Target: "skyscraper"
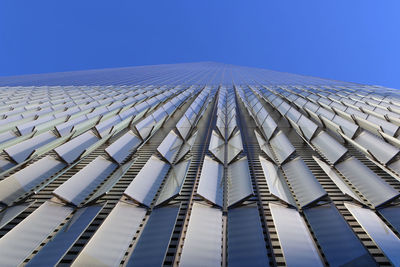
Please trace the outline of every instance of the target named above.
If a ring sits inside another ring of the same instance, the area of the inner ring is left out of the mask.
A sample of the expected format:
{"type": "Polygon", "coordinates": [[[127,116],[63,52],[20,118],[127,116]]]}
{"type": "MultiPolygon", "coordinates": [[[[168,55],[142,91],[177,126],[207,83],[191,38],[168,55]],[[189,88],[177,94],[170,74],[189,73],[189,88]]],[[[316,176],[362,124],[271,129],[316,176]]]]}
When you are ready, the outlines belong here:
{"type": "Polygon", "coordinates": [[[199,63],[149,66],[8,77],[0,77],[0,204],[0,266],[51,266],[56,265],[91,266],[312,266],[351,266],[400,265],[400,160],[399,155],[400,93],[393,89],[237,66],[206,62],[199,63]]]}

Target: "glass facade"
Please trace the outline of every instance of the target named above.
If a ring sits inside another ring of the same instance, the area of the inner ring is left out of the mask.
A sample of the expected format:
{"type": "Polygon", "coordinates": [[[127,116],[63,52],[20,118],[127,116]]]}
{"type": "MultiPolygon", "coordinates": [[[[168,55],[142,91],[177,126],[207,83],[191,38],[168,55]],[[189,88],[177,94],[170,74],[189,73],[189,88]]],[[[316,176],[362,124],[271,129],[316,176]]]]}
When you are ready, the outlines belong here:
{"type": "Polygon", "coordinates": [[[28,265],[33,266],[367,266],[400,266],[400,200],[400,92],[394,89],[211,62],[162,65],[5,77],[0,77],[0,266],[28,265]]]}

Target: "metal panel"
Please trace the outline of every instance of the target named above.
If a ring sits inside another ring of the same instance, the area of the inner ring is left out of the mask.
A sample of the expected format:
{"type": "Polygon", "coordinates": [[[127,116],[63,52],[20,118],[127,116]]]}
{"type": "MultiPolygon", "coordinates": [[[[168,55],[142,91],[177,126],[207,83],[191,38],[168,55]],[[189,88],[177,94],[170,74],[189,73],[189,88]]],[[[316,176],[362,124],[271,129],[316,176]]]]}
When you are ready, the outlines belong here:
{"type": "Polygon", "coordinates": [[[300,215],[296,210],[271,203],[269,203],[269,206],[280,244],[285,260],[286,266],[324,266],[316,247],[304,221],[300,215]]]}
{"type": "Polygon", "coordinates": [[[8,207],[0,212],[0,229],[6,225],[23,212],[31,206],[34,202],[26,202],[21,204],[10,207],[8,207]]]}
{"type": "Polygon", "coordinates": [[[158,197],[156,204],[157,206],[165,203],[179,194],[183,185],[185,178],[191,162],[191,158],[181,162],[176,165],[172,166],[165,183],[158,197]]]}
{"type": "Polygon", "coordinates": [[[128,156],[134,152],[141,142],[141,140],[131,131],[129,131],[126,133],[105,149],[105,152],[112,158],[117,162],[120,164],[124,162],[128,156]]]}
{"type": "Polygon", "coordinates": [[[247,157],[244,157],[228,166],[227,173],[227,180],[228,184],[227,185],[228,193],[227,197],[228,207],[230,207],[244,200],[253,195],[252,183],[249,169],[248,164],[247,157]]]}
{"type": "Polygon", "coordinates": [[[257,206],[247,206],[231,209],[228,212],[227,241],[227,251],[228,257],[227,262],[229,267],[252,266],[270,266],[264,239],[263,231],[257,206]]]}
{"type": "Polygon", "coordinates": [[[284,179],[280,173],[277,166],[260,156],[259,158],[268,187],[270,193],[288,204],[296,207],[296,203],[284,179]]]}
{"type": "Polygon", "coordinates": [[[56,203],[47,201],[0,239],[0,257],[2,266],[17,266],[23,263],[26,258],[53,232],[55,228],[59,226],[64,220],[73,210],[73,208],[56,203]]]}
{"type": "Polygon", "coordinates": [[[37,186],[42,182],[47,179],[66,166],[66,164],[62,162],[57,160],[50,156],[47,156],[28,166],[5,179],[0,182],[0,202],[10,205],[13,202],[19,197],[37,186]]]}
{"type": "Polygon", "coordinates": [[[154,156],[152,156],[146,163],[144,166],[129,185],[124,192],[125,195],[142,204],[149,207],[155,196],[166,174],[170,167],[168,164],[154,156]]]}
{"type": "Polygon", "coordinates": [[[351,197],[361,203],[364,203],[361,199],[357,194],[352,191],[351,187],[344,182],[336,173],[333,168],[332,168],[327,164],[316,157],[314,155],[313,158],[319,165],[322,169],[329,177],[335,184],[340,190],[342,193],[351,197]]]}
{"type": "Polygon", "coordinates": [[[374,157],[384,164],[386,164],[397,155],[399,154],[399,149],[398,149],[379,138],[371,134],[364,131],[353,140],[366,149],[367,149],[371,152],[374,157]]]}
{"type": "Polygon", "coordinates": [[[119,266],[124,255],[144,218],[147,210],[121,201],[120,200],[86,245],[71,266],[119,266]]]}
{"type": "Polygon", "coordinates": [[[209,151],[222,163],[224,163],[225,153],[225,143],[224,139],[221,138],[216,131],[213,131],[211,137],[209,147],[209,151]]]}
{"type": "Polygon", "coordinates": [[[148,221],[144,229],[126,266],[141,266],[145,267],[150,266],[162,266],[164,261],[177,218],[180,207],[178,204],[173,206],[167,206],[156,209],[152,212],[148,221]]]}
{"type": "Polygon", "coordinates": [[[343,203],[361,226],[367,233],[375,243],[383,252],[386,256],[391,262],[395,266],[400,266],[400,256],[399,252],[400,244],[400,240],[380,218],[372,211],[368,209],[362,208],[353,204],[347,203],[343,203]]]}
{"type": "Polygon", "coordinates": [[[30,260],[26,266],[55,266],[70,248],[98,214],[103,207],[99,205],[91,206],[84,208],[78,210],[64,227],[58,231],[56,235],[36,254],[32,260],[30,260]]]}
{"type": "Polygon", "coordinates": [[[357,237],[339,212],[332,203],[319,206],[304,210],[304,213],[311,228],[330,266],[376,266],[377,264],[357,237]]]}
{"type": "Polygon", "coordinates": [[[377,207],[399,196],[399,192],[394,189],[373,172],[354,157],[352,157],[336,165],[336,167],[342,175],[352,183],[364,196],[373,206],[377,207]]]}
{"type": "Polygon", "coordinates": [[[220,267],[222,262],[222,211],[211,207],[194,202],[193,205],[183,247],[179,266],[210,266],[208,267],[216,266],[220,267]]]}
{"type": "Polygon", "coordinates": [[[67,202],[79,206],[95,188],[105,180],[119,165],[105,159],[101,156],[99,156],[91,162],[77,173],[70,178],[63,184],[55,190],[53,192],[54,195],[67,202]]]}
{"type": "Polygon", "coordinates": [[[311,140],[311,142],[317,149],[329,162],[329,163],[334,164],[347,153],[347,149],[344,147],[332,137],[328,134],[325,132],[321,132],[311,140]]]}
{"type": "Polygon", "coordinates": [[[223,165],[219,163],[211,158],[207,156],[205,156],[201,173],[199,184],[197,190],[197,194],[209,201],[221,207],[223,206],[223,165]]]}
{"type": "Polygon", "coordinates": [[[272,148],[275,153],[277,160],[281,163],[285,162],[295,151],[295,149],[288,139],[282,131],[281,131],[269,141],[272,148]]]}
{"type": "Polygon", "coordinates": [[[12,158],[15,162],[20,163],[24,161],[31,155],[34,150],[51,142],[57,139],[57,138],[53,133],[49,132],[45,132],[45,133],[38,135],[19,143],[5,149],[4,150],[10,158],[12,158]]]}
{"type": "Polygon", "coordinates": [[[173,131],[170,131],[169,133],[164,139],[158,147],[157,150],[169,163],[172,163],[178,153],[181,146],[183,142],[181,138],[173,131]]]}
{"type": "Polygon", "coordinates": [[[297,200],[300,206],[304,207],[318,200],[323,197],[327,194],[302,159],[299,157],[282,166],[282,168],[291,186],[297,200]]]}
{"type": "Polygon", "coordinates": [[[97,136],[90,131],[88,131],[71,140],[53,150],[57,153],[57,155],[62,159],[69,164],[70,164],[74,161],[89,147],[95,143],[99,140],[97,136]]]}

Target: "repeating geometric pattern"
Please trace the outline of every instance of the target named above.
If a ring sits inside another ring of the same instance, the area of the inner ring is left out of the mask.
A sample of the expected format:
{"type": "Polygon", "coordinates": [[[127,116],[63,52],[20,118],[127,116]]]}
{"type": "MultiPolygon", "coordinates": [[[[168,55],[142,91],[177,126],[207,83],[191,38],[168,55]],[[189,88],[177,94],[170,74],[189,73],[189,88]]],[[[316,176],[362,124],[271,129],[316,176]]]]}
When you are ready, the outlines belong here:
{"type": "Polygon", "coordinates": [[[0,205],[0,266],[267,266],[366,266],[387,265],[400,266],[400,93],[394,89],[209,62],[7,77],[0,78],[0,205]]]}

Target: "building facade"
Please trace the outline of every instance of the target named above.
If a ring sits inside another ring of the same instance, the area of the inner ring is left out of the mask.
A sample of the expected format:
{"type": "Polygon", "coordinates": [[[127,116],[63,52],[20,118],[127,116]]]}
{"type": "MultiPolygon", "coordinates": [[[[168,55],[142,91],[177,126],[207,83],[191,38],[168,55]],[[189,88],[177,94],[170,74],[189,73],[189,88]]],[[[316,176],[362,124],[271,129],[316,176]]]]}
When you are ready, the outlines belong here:
{"type": "Polygon", "coordinates": [[[400,93],[394,89],[209,62],[199,63],[163,65],[6,77],[0,79],[0,266],[297,266],[400,266],[400,138],[400,93]]]}

